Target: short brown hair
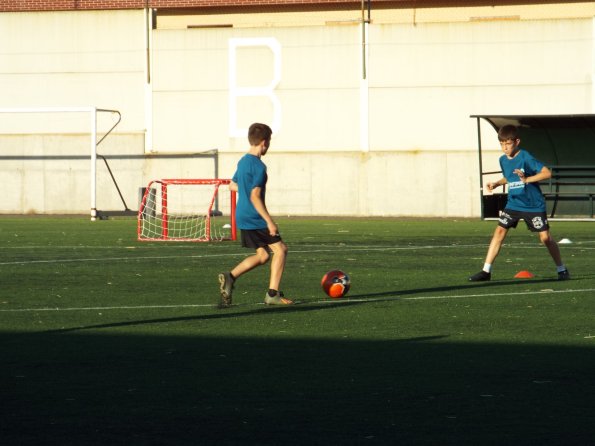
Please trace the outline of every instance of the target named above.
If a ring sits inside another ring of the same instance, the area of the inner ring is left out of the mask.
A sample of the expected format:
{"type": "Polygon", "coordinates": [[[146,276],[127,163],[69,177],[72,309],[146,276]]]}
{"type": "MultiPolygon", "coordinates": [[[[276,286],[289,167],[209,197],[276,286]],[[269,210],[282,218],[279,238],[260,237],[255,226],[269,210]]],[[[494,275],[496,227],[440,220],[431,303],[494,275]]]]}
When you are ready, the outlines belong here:
{"type": "Polygon", "coordinates": [[[249,127],[248,136],[249,144],[253,146],[257,145],[263,141],[270,141],[272,134],[272,129],[268,125],[260,123],[254,123],[249,127]]]}
{"type": "Polygon", "coordinates": [[[498,137],[499,141],[515,140],[519,138],[518,129],[516,126],[512,125],[508,124],[510,125],[505,125],[500,128],[498,132],[498,137]]]}

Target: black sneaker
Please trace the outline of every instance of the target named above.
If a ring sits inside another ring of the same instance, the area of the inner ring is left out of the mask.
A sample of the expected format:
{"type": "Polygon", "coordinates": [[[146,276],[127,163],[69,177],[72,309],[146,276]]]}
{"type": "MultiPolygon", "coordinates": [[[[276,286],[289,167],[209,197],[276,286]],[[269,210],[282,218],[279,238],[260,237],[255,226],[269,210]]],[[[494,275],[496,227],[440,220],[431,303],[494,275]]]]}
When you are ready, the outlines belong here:
{"type": "Polygon", "coordinates": [[[569,269],[566,269],[563,271],[558,272],[558,279],[559,281],[566,280],[570,280],[570,274],[568,270],[569,269]]]}
{"type": "Polygon", "coordinates": [[[482,271],[479,272],[469,277],[468,280],[473,282],[480,281],[490,281],[491,279],[491,273],[486,272],[482,270],[482,271]]]}
{"type": "Polygon", "coordinates": [[[232,277],[230,272],[219,273],[218,277],[220,285],[220,290],[221,300],[219,306],[221,308],[229,308],[232,304],[232,296],[234,280],[232,277]]]}

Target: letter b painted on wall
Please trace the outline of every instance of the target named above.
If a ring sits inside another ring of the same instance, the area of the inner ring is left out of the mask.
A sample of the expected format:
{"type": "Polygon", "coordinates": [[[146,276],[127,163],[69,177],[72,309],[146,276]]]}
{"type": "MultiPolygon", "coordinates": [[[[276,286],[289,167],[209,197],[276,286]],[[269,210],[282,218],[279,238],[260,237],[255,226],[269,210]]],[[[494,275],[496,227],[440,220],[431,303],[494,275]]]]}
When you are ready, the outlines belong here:
{"type": "Polygon", "coordinates": [[[279,99],[274,91],[281,79],[281,46],[275,38],[229,38],[229,137],[246,137],[249,125],[253,122],[258,121],[265,122],[271,126],[273,132],[277,133],[281,127],[281,105],[279,99]],[[271,113],[263,113],[263,109],[271,110],[271,113]]]}

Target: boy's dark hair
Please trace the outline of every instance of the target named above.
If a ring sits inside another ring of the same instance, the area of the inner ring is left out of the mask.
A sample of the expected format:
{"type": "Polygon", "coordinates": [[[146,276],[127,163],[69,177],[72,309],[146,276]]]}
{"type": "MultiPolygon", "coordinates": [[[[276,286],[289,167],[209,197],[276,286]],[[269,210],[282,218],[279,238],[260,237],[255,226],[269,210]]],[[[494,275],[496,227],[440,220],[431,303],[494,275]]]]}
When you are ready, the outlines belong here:
{"type": "Polygon", "coordinates": [[[258,144],[263,141],[270,141],[272,134],[272,129],[268,125],[260,123],[253,123],[249,128],[248,134],[248,138],[250,145],[254,146],[258,144]]]}
{"type": "Polygon", "coordinates": [[[519,138],[518,129],[516,126],[512,125],[504,125],[499,129],[498,133],[498,137],[499,141],[515,140],[519,138]]]}

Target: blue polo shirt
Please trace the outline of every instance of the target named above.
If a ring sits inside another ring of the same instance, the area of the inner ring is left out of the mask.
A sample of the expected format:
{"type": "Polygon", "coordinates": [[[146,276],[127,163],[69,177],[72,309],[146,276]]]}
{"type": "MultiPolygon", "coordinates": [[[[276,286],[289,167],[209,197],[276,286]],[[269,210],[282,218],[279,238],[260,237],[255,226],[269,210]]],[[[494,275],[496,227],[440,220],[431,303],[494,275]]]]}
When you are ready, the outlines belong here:
{"type": "Polygon", "coordinates": [[[266,166],[258,157],[248,153],[243,156],[239,161],[237,165],[237,169],[232,179],[238,186],[238,196],[236,210],[236,223],[238,228],[246,230],[264,229],[267,228],[267,223],[257,212],[250,199],[251,192],[256,187],[261,187],[261,197],[264,203],[266,192],[266,184],[268,179],[266,166]]]}
{"type": "Polygon", "coordinates": [[[510,159],[505,155],[501,156],[499,161],[502,172],[508,183],[508,197],[506,209],[528,212],[546,212],[546,203],[538,183],[523,183],[517,174],[513,173],[517,168],[524,172],[526,177],[532,176],[540,172],[545,165],[535,158],[527,151],[520,149],[514,158],[510,159]]]}

